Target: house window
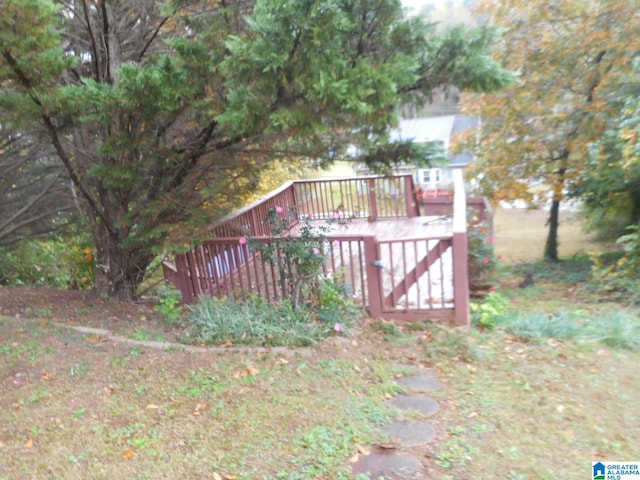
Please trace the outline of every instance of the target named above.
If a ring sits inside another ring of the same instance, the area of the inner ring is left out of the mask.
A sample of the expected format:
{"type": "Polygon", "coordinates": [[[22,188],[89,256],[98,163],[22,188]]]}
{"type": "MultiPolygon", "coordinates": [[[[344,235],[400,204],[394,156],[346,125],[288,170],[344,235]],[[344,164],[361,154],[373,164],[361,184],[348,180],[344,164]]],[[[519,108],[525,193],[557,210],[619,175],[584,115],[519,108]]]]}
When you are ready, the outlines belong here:
{"type": "Polygon", "coordinates": [[[420,171],[420,183],[422,184],[435,185],[441,183],[442,179],[442,169],[435,168],[433,169],[424,169],[420,171]]]}

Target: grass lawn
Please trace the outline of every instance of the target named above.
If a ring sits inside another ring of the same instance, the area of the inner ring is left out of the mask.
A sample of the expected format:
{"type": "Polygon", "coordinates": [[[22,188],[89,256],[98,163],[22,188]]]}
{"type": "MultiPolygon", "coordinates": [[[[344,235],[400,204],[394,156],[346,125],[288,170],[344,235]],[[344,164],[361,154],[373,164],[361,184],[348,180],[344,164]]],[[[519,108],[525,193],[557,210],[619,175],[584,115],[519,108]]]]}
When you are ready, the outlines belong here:
{"type": "MultiPolygon", "coordinates": [[[[466,331],[427,324],[398,325],[388,322],[363,321],[351,338],[333,336],[317,347],[302,349],[261,349],[219,348],[201,352],[179,347],[160,349],[108,338],[94,331],[78,332],[68,326],[87,325],[109,329],[122,337],[142,341],[171,339],[169,330],[147,309],[121,306],[44,289],[33,290],[0,288],[0,446],[0,479],[265,479],[269,480],[354,479],[349,462],[357,452],[387,441],[379,428],[400,415],[387,401],[401,391],[394,379],[422,369],[431,369],[446,387],[432,395],[441,405],[436,415],[429,418],[437,432],[436,440],[425,447],[406,450],[422,462],[429,478],[448,480],[499,478],[508,480],[565,478],[571,480],[589,478],[592,461],[636,461],[640,459],[640,412],[635,405],[640,389],[640,350],[609,347],[605,341],[579,334],[567,339],[560,335],[528,337],[502,327],[466,331]]],[[[592,321],[620,310],[619,306],[595,303],[580,291],[581,266],[569,262],[547,275],[539,275],[533,287],[518,289],[518,269],[504,269],[498,290],[509,300],[510,315],[531,314],[560,333],[567,312],[587,330],[592,321]]],[[[510,237],[520,219],[508,219],[498,211],[495,243],[506,259],[528,259],[520,237],[510,237]],[[508,249],[509,238],[517,238],[518,248],[508,249]]],[[[639,321],[630,316],[618,337],[640,340],[639,321]]],[[[569,239],[561,229],[561,239],[567,247],[569,239]]],[[[533,226],[525,231],[535,239],[533,226]]]]}
{"type": "MultiPolygon", "coordinates": [[[[549,211],[541,209],[511,209],[497,208],[494,213],[494,227],[496,239],[496,253],[500,254],[506,263],[526,262],[539,260],[543,255],[547,232],[547,223],[549,211]]],[[[578,254],[594,251],[603,248],[595,240],[595,234],[585,234],[576,213],[562,210],[560,219],[559,234],[559,257],[565,258],[578,254]]]]}

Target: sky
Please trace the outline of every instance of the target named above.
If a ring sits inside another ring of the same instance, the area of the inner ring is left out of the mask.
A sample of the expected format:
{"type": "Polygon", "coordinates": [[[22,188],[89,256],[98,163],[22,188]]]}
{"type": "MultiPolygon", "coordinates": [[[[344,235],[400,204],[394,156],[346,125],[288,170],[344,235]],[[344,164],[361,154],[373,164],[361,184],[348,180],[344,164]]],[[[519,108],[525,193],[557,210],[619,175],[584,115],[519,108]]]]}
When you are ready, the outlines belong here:
{"type": "Polygon", "coordinates": [[[423,6],[430,3],[436,5],[436,6],[444,4],[446,0],[402,0],[402,4],[406,7],[412,9],[416,12],[420,11],[423,6]]]}

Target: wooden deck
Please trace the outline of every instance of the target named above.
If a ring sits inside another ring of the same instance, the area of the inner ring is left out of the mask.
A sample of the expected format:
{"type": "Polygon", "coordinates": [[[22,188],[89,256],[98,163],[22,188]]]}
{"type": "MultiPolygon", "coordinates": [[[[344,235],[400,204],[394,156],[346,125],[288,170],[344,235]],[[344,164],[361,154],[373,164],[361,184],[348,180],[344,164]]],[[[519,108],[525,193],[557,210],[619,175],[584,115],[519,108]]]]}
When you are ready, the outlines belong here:
{"type": "Polygon", "coordinates": [[[410,175],[395,177],[360,177],[352,179],[325,179],[290,182],[266,197],[211,226],[209,230],[210,238],[188,252],[176,256],[174,265],[167,261],[163,264],[166,277],[180,289],[186,302],[195,302],[201,294],[224,296],[236,290],[249,291],[273,301],[288,298],[290,289],[281,273],[251,243],[279,243],[287,240],[275,235],[266,219],[275,214],[285,216],[293,227],[283,236],[298,236],[308,223],[323,240],[312,248],[323,251],[325,259],[324,274],[345,284],[355,300],[370,312],[371,317],[408,320],[455,320],[459,325],[469,324],[467,269],[466,210],[469,206],[466,202],[461,174],[454,199],[449,199],[446,208],[424,208],[431,216],[420,216],[421,207],[410,175]]]}

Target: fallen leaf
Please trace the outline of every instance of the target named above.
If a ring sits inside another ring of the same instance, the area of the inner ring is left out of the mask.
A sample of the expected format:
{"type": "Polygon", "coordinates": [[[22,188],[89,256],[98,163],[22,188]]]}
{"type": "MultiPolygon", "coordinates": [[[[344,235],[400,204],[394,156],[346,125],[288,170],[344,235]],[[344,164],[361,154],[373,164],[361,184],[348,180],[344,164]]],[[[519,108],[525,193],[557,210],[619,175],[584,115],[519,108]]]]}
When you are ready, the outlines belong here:
{"type": "Polygon", "coordinates": [[[129,450],[124,451],[122,455],[124,459],[132,459],[135,454],[135,452],[131,449],[127,449],[129,450]]]}
{"type": "Polygon", "coordinates": [[[468,416],[468,418],[473,418],[479,415],[478,414],[477,412],[471,412],[468,416]]]}
{"type": "Polygon", "coordinates": [[[31,438],[27,440],[24,445],[24,448],[26,448],[30,449],[34,447],[34,442],[32,438],[31,438]]]}
{"type": "Polygon", "coordinates": [[[54,374],[50,374],[46,372],[43,372],[40,378],[44,381],[49,381],[54,379],[55,377],[55,375],[54,374]]]}
{"type": "Polygon", "coordinates": [[[360,446],[358,446],[357,449],[358,453],[362,454],[362,455],[366,456],[370,454],[370,452],[367,448],[360,446]]]}
{"type": "Polygon", "coordinates": [[[223,477],[219,474],[216,472],[214,472],[213,475],[213,479],[216,480],[223,480],[223,477]]]}
{"type": "Polygon", "coordinates": [[[160,407],[154,404],[150,404],[146,406],[146,409],[150,409],[151,410],[155,409],[159,409],[160,407]]]}
{"type": "Polygon", "coordinates": [[[276,363],[277,364],[285,365],[289,363],[289,361],[283,358],[281,358],[277,360],[276,363]]]}
{"type": "Polygon", "coordinates": [[[86,339],[87,343],[94,344],[96,344],[100,342],[100,338],[96,336],[92,336],[94,337],[89,337],[86,339]]]}
{"type": "Polygon", "coordinates": [[[356,453],[351,457],[348,459],[349,463],[356,463],[359,459],[359,455],[360,454],[356,453]]]}
{"type": "Polygon", "coordinates": [[[247,367],[247,374],[250,376],[256,376],[259,374],[259,370],[253,367],[249,367],[248,369],[247,367]]]}
{"type": "Polygon", "coordinates": [[[387,450],[392,450],[397,448],[397,446],[395,444],[391,443],[378,443],[377,446],[382,449],[387,450]]]}
{"type": "Polygon", "coordinates": [[[223,479],[226,480],[237,480],[238,477],[234,475],[230,475],[227,474],[223,475],[223,479]]]}

